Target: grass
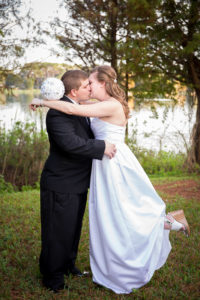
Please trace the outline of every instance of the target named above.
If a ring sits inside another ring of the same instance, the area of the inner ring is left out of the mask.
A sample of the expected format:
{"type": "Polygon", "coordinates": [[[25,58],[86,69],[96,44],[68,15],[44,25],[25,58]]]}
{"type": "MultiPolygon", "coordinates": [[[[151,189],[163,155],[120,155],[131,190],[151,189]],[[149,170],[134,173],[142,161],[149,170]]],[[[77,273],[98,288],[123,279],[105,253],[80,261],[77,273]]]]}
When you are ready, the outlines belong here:
{"type": "MultiPolygon", "coordinates": [[[[191,236],[187,238],[180,233],[174,232],[170,233],[170,238],[172,245],[172,250],[166,264],[160,270],[156,271],[151,281],[145,286],[135,291],[129,295],[117,295],[105,288],[94,286],[91,276],[87,278],[81,278],[70,277],[66,279],[69,289],[56,295],[42,287],[40,273],[38,267],[38,261],[40,250],[40,226],[39,203],[39,190],[28,191],[12,193],[8,193],[0,195],[0,221],[1,225],[0,234],[0,299],[25,300],[39,299],[43,300],[54,299],[86,299],[90,300],[103,299],[146,299],[150,300],[173,299],[189,299],[194,300],[199,299],[200,284],[199,280],[200,276],[200,258],[199,219],[200,203],[195,199],[188,199],[175,195],[174,199],[167,203],[167,211],[184,208],[192,230],[191,236]]],[[[90,270],[89,263],[88,209],[85,214],[77,264],[83,270],[90,270]]],[[[176,179],[164,177],[161,182],[172,182],[176,179]]],[[[156,184],[160,181],[159,177],[152,179],[152,182],[156,184]]],[[[190,179],[191,177],[183,178],[179,177],[175,180],[190,179]]],[[[166,195],[162,195],[164,199],[166,195]]]]}

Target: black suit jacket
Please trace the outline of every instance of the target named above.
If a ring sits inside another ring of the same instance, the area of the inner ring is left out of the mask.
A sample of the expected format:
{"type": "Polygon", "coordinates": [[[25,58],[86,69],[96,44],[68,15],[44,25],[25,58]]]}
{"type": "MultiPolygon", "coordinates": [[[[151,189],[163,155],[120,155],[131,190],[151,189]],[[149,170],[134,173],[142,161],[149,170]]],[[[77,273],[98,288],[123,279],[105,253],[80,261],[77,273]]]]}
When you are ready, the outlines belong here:
{"type": "MultiPolygon", "coordinates": [[[[105,142],[101,140],[95,140],[89,125],[85,117],[74,116],[65,114],[50,108],[47,114],[46,121],[46,126],[49,138],[50,146],[50,154],[44,166],[41,177],[41,188],[63,193],[82,193],[86,191],[89,186],[91,167],[92,159],[102,159],[105,148],[105,142]]],[[[65,96],[60,100],[70,102],[70,99],[65,96]]]]}

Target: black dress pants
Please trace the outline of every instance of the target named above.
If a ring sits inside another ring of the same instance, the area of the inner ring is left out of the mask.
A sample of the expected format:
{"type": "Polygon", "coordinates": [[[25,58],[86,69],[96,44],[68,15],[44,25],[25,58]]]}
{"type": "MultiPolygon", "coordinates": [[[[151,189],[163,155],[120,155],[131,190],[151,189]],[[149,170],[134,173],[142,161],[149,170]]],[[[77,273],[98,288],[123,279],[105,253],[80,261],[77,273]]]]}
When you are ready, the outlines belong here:
{"type": "Polygon", "coordinates": [[[72,194],[68,193],[64,194],[48,190],[41,189],[41,230],[42,246],[40,258],[40,270],[43,276],[43,283],[47,288],[56,289],[64,284],[64,274],[68,272],[69,268],[74,266],[77,255],[78,247],[81,233],[82,221],[85,209],[87,197],[87,192],[80,194],[72,194]]]}

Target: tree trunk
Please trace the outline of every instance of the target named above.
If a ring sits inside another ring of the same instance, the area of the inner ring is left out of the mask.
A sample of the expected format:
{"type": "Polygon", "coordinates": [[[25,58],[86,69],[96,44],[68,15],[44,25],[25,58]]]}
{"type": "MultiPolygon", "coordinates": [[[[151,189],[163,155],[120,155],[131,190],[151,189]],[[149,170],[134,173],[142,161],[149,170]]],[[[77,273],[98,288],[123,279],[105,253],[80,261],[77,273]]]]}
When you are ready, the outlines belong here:
{"type": "MultiPolygon", "coordinates": [[[[128,94],[129,80],[129,75],[127,70],[126,69],[125,82],[125,90],[126,100],[128,103],[128,94]]],[[[128,138],[128,123],[127,121],[126,129],[126,133],[124,134],[126,134],[126,138],[128,138]]]]}
{"type": "Polygon", "coordinates": [[[115,70],[118,76],[117,59],[117,21],[118,23],[117,14],[117,2],[118,1],[114,0],[111,5],[110,22],[110,41],[111,47],[110,51],[111,57],[111,65],[115,70]]]}
{"type": "Polygon", "coordinates": [[[196,117],[196,121],[193,128],[192,132],[191,141],[191,148],[188,154],[187,162],[189,169],[190,167],[191,171],[196,163],[200,165],[200,89],[196,88],[195,90],[197,97],[197,108],[196,117]]]}

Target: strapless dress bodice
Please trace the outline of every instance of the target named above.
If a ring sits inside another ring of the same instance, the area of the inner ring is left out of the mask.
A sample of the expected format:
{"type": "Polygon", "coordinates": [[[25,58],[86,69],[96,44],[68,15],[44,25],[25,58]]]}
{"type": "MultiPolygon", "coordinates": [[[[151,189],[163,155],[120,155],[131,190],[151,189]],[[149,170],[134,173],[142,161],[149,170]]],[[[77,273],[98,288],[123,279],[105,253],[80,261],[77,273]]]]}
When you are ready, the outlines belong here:
{"type": "Polygon", "coordinates": [[[121,143],[125,142],[124,141],[125,135],[125,126],[121,126],[113,124],[107,122],[97,118],[93,118],[91,121],[91,128],[94,134],[95,138],[95,139],[106,140],[110,142],[121,143]]]}

